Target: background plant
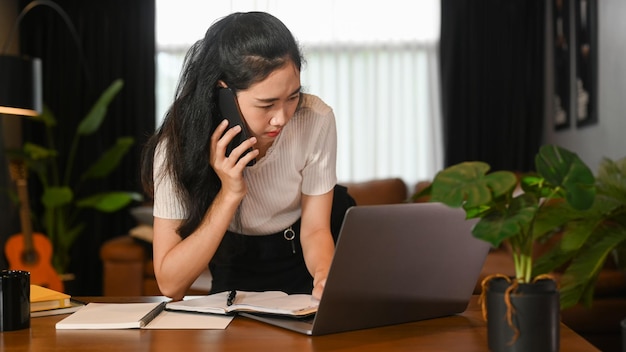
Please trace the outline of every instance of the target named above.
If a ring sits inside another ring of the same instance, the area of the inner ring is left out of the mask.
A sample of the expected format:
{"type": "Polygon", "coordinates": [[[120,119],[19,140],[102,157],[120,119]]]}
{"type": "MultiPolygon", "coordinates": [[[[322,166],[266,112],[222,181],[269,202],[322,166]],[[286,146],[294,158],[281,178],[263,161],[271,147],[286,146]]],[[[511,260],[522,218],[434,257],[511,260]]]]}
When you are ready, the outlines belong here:
{"type": "MultiPolygon", "coordinates": [[[[539,258],[536,262],[533,273],[538,275],[556,270],[562,266],[566,267],[560,280],[561,290],[561,304],[563,308],[568,307],[580,302],[587,306],[591,306],[596,280],[606,261],[611,259],[611,254],[622,254],[626,243],[626,158],[614,161],[605,157],[599,167],[595,181],[597,195],[591,208],[585,212],[573,208],[566,203],[558,202],[548,205],[538,222],[542,232],[560,236],[559,240],[552,250],[539,258]],[[558,231],[549,232],[552,228],[558,231]]],[[[624,260],[622,256],[618,263],[624,260]]]]}
{"type": "Polygon", "coordinates": [[[105,178],[117,168],[122,158],[127,154],[134,142],[132,137],[122,136],[108,149],[81,173],[74,172],[75,160],[82,139],[96,133],[106,118],[109,105],[123,87],[123,81],[118,79],[113,82],[102,94],[79,124],[74,135],[67,155],[61,155],[55,146],[54,129],[58,127],[56,118],[50,110],[45,107],[42,114],[32,119],[37,122],[43,123],[45,127],[46,146],[28,142],[24,143],[22,150],[8,151],[9,158],[22,159],[29,169],[37,178],[42,188],[41,205],[44,213],[35,215],[44,232],[49,238],[53,247],[53,265],[58,273],[66,273],[70,260],[70,250],[77,238],[84,232],[86,224],[80,213],[86,209],[93,209],[102,212],[111,213],[124,208],[134,200],[141,200],[141,195],[135,192],[121,191],[106,191],[85,195],[84,186],[89,181],[105,178]]]}
{"type": "Polygon", "coordinates": [[[535,158],[536,172],[519,175],[511,171],[500,171],[490,172],[490,166],[486,163],[478,161],[463,162],[449,167],[439,172],[429,187],[414,196],[416,198],[430,194],[430,200],[440,202],[452,207],[463,207],[468,218],[480,218],[472,230],[472,235],[497,247],[505,243],[510,247],[515,267],[516,279],[519,283],[531,283],[533,276],[533,246],[550,228],[545,224],[536,229],[536,222],[548,204],[554,201],[563,201],[573,209],[583,211],[591,206],[595,198],[594,177],[591,171],[576,154],[557,146],[548,145],[541,147],[535,158]]]}

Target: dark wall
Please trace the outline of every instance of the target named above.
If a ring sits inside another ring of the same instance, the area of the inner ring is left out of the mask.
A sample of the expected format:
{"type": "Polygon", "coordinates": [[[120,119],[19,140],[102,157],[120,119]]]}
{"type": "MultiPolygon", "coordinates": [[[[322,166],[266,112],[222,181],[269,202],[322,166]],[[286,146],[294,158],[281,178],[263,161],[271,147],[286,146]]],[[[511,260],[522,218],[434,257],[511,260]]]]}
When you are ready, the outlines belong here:
{"type": "MultiPolygon", "coordinates": [[[[48,6],[37,6],[23,18],[20,32],[22,53],[41,58],[43,63],[44,102],[55,114],[59,125],[55,130],[55,140],[61,155],[67,155],[77,126],[99,96],[117,78],[124,80],[124,88],[111,104],[105,121],[96,134],[81,140],[75,164],[72,169],[74,175],[84,172],[89,165],[114,143],[119,136],[133,136],[136,142],[130,154],[123,159],[120,167],[108,179],[84,186],[85,194],[106,190],[141,191],[138,168],[141,146],[154,129],[155,97],[154,93],[155,61],[154,19],[155,5],[153,0],[115,0],[103,1],[57,0],[56,2],[67,14],[76,31],[78,43],[64,18],[48,6]]],[[[106,214],[90,211],[81,212],[81,216],[87,224],[87,228],[73,247],[70,271],[76,275],[76,279],[68,285],[69,293],[83,295],[101,294],[102,268],[99,256],[100,245],[106,240],[126,233],[135,223],[126,209],[118,213],[106,214]]],[[[24,140],[44,144],[45,134],[38,124],[24,124],[24,140]]],[[[41,191],[36,185],[31,185],[31,197],[36,201],[41,191]]],[[[19,1],[23,8],[29,1],[19,1]]]]}

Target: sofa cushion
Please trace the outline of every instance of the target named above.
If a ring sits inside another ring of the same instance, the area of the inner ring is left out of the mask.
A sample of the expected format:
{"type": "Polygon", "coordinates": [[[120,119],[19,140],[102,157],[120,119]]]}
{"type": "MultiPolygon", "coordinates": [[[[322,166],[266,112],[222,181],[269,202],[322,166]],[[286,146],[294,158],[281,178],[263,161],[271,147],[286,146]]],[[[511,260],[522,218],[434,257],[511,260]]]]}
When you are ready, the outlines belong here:
{"type": "Polygon", "coordinates": [[[386,179],[381,179],[359,182],[340,183],[348,188],[348,192],[354,199],[357,205],[365,205],[388,204],[402,203],[408,200],[408,191],[406,183],[401,178],[388,178],[386,179]]]}

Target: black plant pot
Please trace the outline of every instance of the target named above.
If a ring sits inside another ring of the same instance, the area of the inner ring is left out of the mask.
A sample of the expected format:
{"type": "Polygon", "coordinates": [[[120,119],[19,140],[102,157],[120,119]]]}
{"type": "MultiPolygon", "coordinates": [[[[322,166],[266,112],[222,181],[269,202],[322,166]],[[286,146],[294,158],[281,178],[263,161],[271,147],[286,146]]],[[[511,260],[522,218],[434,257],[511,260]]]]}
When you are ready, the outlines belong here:
{"type": "Polygon", "coordinates": [[[529,284],[520,284],[516,290],[510,294],[510,299],[512,311],[510,311],[513,327],[509,325],[507,317],[509,310],[505,298],[505,293],[510,284],[505,278],[495,278],[490,280],[486,292],[486,299],[488,344],[490,351],[499,352],[503,351],[512,352],[530,351],[537,352],[548,352],[559,351],[560,327],[560,311],[559,294],[555,281],[548,279],[529,284]]]}

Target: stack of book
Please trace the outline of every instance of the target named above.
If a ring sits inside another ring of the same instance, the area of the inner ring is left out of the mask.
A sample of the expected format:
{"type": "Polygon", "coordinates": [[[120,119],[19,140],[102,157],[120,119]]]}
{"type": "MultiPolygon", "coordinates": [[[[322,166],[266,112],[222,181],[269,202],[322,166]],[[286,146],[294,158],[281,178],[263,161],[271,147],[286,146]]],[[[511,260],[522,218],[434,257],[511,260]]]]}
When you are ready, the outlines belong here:
{"type": "Polygon", "coordinates": [[[85,305],[84,303],[72,299],[70,295],[37,285],[30,285],[30,303],[31,317],[35,317],[53,315],[73,313],[85,305]]]}

